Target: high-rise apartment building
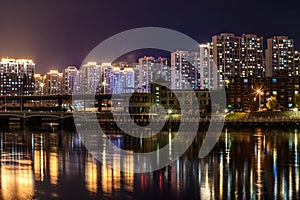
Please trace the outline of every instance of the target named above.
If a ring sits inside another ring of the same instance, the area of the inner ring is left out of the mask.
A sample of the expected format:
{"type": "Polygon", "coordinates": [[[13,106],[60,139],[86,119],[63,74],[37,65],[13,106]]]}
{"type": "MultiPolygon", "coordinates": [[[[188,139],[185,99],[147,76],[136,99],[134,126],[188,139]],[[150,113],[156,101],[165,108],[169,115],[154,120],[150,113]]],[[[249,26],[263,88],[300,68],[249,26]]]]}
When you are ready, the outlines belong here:
{"type": "Polygon", "coordinates": [[[209,43],[205,44],[201,44],[200,47],[200,57],[199,55],[200,61],[200,65],[198,71],[199,69],[200,77],[200,89],[215,89],[219,86],[218,85],[217,68],[213,61],[212,54],[212,45],[209,43]]]}
{"type": "Polygon", "coordinates": [[[192,88],[195,90],[198,89],[200,89],[200,78],[201,80],[200,71],[200,53],[199,51],[197,52],[190,52],[189,61],[191,65],[190,77],[188,78],[192,88]]]}
{"type": "Polygon", "coordinates": [[[236,36],[231,33],[224,33],[212,37],[213,53],[213,60],[217,67],[220,83],[220,85],[224,85],[224,82],[230,77],[243,77],[252,76],[261,77],[265,76],[263,53],[263,38],[253,34],[244,34],[241,36],[236,36]]]}
{"type": "Polygon", "coordinates": [[[125,68],[123,69],[119,67],[113,67],[111,81],[112,79],[111,90],[113,94],[131,93],[135,91],[134,84],[134,70],[131,68],[125,68]]]}
{"type": "Polygon", "coordinates": [[[113,67],[112,74],[112,82],[111,87],[112,87],[111,89],[113,94],[119,94],[123,93],[124,88],[123,83],[123,74],[122,70],[118,67],[113,67]]]}
{"type": "Polygon", "coordinates": [[[44,86],[44,94],[49,95],[58,95],[62,93],[62,87],[63,77],[62,73],[60,73],[56,70],[50,70],[45,76],[44,81],[45,79],[44,86]]]}
{"type": "Polygon", "coordinates": [[[32,60],[26,59],[14,59],[2,58],[0,64],[0,95],[29,95],[34,94],[35,85],[34,84],[34,80],[35,64],[32,60]]]}
{"type": "Polygon", "coordinates": [[[294,53],[294,76],[299,76],[300,74],[300,52],[296,51],[294,53]]]}
{"type": "Polygon", "coordinates": [[[62,90],[63,94],[69,94],[69,95],[73,94],[74,87],[76,79],[78,72],[77,68],[74,66],[68,66],[63,72],[63,82],[62,84],[63,88],[62,90]]]}
{"type": "Polygon", "coordinates": [[[138,59],[138,64],[136,67],[136,72],[135,70],[137,81],[137,88],[139,88],[139,92],[142,92],[149,93],[151,89],[150,84],[152,82],[157,78],[158,78],[157,72],[155,64],[155,58],[151,56],[149,57],[145,56],[143,57],[138,59]]]}
{"type": "Polygon", "coordinates": [[[286,36],[274,36],[273,38],[269,38],[267,41],[266,58],[266,76],[278,76],[282,75],[287,76],[293,76],[294,74],[294,44],[293,39],[290,39],[286,36]]]}
{"type": "Polygon", "coordinates": [[[200,56],[199,52],[191,52],[178,50],[176,51],[171,53],[171,89],[187,89],[191,87],[193,89],[199,89],[200,87],[200,78],[199,69],[198,71],[200,64],[200,56]]]}
{"type": "Polygon", "coordinates": [[[138,59],[138,64],[135,64],[133,68],[134,68],[135,80],[135,87],[139,89],[139,92],[150,92],[151,88],[150,84],[156,80],[160,78],[162,78],[167,81],[171,81],[171,73],[169,61],[167,58],[163,58],[161,57],[157,58],[157,59],[151,56],[145,56],[138,59]]]}
{"type": "Polygon", "coordinates": [[[92,93],[115,94],[126,93],[134,91],[134,70],[126,63],[117,63],[121,65],[114,65],[114,66],[110,63],[106,63],[98,64],[95,62],[89,62],[82,66],[81,70],[77,73],[76,77],[76,81],[74,83],[74,87],[77,88],[76,91],[77,93],[94,94],[92,93]]]}
{"type": "Polygon", "coordinates": [[[241,38],[241,58],[240,60],[242,65],[241,68],[241,72],[239,76],[242,77],[248,77],[252,76],[257,77],[264,77],[265,75],[264,59],[263,54],[263,37],[258,37],[257,35],[253,34],[243,34],[241,38]]]}
{"type": "Polygon", "coordinates": [[[101,76],[101,80],[100,78],[101,84],[101,89],[100,91],[105,94],[111,94],[112,92],[112,77],[113,67],[111,63],[102,63],[100,67],[101,67],[101,72],[100,70],[101,76]]]}
{"type": "Polygon", "coordinates": [[[95,62],[89,62],[85,64],[84,64],[79,71],[79,73],[76,78],[76,93],[87,94],[92,94],[100,92],[101,88],[102,80],[101,73],[101,69],[100,65],[95,62]]]}
{"type": "Polygon", "coordinates": [[[35,90],[34,94],[39,95],[43,95],[44,93],[44,76],[43,76],[40,74],[34,74],[34,79],[35,87],[34,92],[35,90]]]}
{"type": "Polygon", "coordinates": [[[223,33],[219,35],[217,35],[212,37],[213,53],[213,61],[217,66],[220,83],[220,85],[223,85],[225,80],[229,77],[238,75],[238,71],[240,64],[240,51],[241,53],[240,46],[241,41],[240,37],[235,37],[235,35],[230,33],[223,33]]]}
{"type": "Polygon", "coordinates": [[[135,79],[134,81],[135,76],[133,68],[131,68],[127,67],[129,68],[124,68],[123,72],[124,74],[124,80],[123,78],[124,86],[124,93],[133,93],[135,90],[136,89],[134,83],[135,85],[135,79]]]}
{"type": "Polygon", "coordinates": [[[172,81],[171,80],[171,71],[170,60],[168,58],[160,57],[155,60],[156,70],[157,75],[156,78],[161,78],[167,81],[168,82],[172,81]]]}

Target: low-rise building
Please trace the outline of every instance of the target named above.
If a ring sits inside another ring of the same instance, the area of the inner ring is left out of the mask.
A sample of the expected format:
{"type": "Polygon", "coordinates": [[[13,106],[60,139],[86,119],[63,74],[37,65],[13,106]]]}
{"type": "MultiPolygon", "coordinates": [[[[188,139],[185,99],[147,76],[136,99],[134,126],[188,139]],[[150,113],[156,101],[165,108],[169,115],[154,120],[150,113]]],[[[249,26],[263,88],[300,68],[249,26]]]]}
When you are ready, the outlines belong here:
{"type": "Polygon", "coordinates": [[[299,94],[299,83],[300,77],[295,76],[293,77],[283,77],[265,77],[261,78],[255,77],[241,78],[243,77],[236,78],[232,78],[228,80],[228,106],[238,108],[240,107],[243,110],[257,110],[266,106],[266,102],[268,101],[271,96],[275,96],[279,104],[285,108],[294,108],[294,98],[296,94],[299,94]]]}

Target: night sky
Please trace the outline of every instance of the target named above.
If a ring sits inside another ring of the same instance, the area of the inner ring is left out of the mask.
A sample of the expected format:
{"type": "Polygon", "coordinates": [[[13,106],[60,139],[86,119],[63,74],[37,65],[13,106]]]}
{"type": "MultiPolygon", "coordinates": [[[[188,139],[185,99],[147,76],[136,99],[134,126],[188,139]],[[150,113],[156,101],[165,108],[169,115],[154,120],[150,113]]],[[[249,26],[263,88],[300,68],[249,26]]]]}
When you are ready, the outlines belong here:
{"type": "Polygon", "coordinates": [[[79,65],[91,50],[101,42],[107,38],[122,31],[134,28],[150,26],[169,28],[176,30],[188,35],[201,43],[211,41],[211,36],[225,32],[232,32],[238,35],[245,33],[254,33],[266,39],[275,35],[287,35],[295,40],[296,50],[300,50],[300,1],[292,0],[279,1],[263,0],[248,1],[236,0],[224,1],[220,0],[210,1],[196,0],[192,1],[188,0],[175,0],[171,1],[163,0],[50,0],[0,0],[0,57],[33,58],[37,65],[35,70],[39,73],[44,73],[51,68],[60,70],[69,65],[79,65]]]}

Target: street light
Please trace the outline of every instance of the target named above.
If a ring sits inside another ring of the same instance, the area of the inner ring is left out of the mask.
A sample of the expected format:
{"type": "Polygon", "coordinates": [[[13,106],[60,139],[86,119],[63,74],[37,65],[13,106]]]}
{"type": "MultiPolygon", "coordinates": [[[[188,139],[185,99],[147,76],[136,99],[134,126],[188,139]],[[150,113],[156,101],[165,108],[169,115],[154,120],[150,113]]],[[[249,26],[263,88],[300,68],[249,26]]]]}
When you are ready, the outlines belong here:
{"type": "Polygon", "coordinates": [[[261,95],[263,95],[263,93],[261,89],[257,89],[259,90],[256,90],[256,94],[258,94],[259,98],[259,104],[258,109],[260,112],[261,108],[260,110],[261,104],[261,95]]]}
{"type": "Polygon", "coordinates": [[[42,96],[43,94],[44,83],[40,83],[41,93],[42,96]]]}
{"type": "MultiPolygon", "coordinates": [[[[106,85],[106,81],[104,81],[102,82],[103,88],[103,94],[105,94],[105,91],[106,87],[105,89],[106,85]]],[[[107,106],[108,102],[107,99],[105,104],[106,108],[106,112],[107,110],[108,104],[107,106]]],[[[105,101],[105,100],[104,99],[104,101],[105,101]]],[[[101,103],[102,105],[102,102],[101,103]]]]}
{"type": "Polygon", "coordinates": [[[103,88],[104,86],[103,92],[105,95],[105,90],[106,82],[104,81],[102,82],[103,88]]]}
{"type": "Polygon", "coordinates": [[[6,106],[6,94],[5,97],[5,111],[7,111],[6,106]]]}

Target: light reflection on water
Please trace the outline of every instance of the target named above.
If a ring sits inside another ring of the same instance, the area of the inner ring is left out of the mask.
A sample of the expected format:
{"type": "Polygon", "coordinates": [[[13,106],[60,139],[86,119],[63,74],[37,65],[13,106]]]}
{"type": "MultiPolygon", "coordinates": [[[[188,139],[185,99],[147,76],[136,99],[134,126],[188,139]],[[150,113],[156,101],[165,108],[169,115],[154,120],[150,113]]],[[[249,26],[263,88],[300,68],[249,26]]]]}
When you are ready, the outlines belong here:
{"type": "MultiPolygon", "coordinates": [[[[199,160],[197,156],[203,137],[201,131],[189,150],[179,159],[166,168],[150,173],[134,174],[134,165],[133,158],[127,157],[123,159],[115,156],[112,161],[114,167],[119,168],[122,163],[128,172],[123,172],[104,166],[90,155],[81,144],[77,134],[65,131],[43,132],[36,132],[25,130],[10,133],[4,132],[0,133],[1,157],[0,177],[1,182],[0,199],[97,199],[101,198],[114,199],[197,199],[300,199],[299,148],[300,132],[294,128],[288,130],[256,128],[257,129],[241,129],[237,131],[230,129],[225,129],[214,149],[206,158],[199,160]]],[[[112,141],[119,146],[129,148],[133,146],[132,151],[148,151],[164,145],[170,141],[174,134],[168,131],[157,138],[140,140],[134,140],[122,137],[111,137],[112,141]]],[[[104,146],[102,154],[106,154],[109,148],[104,146]]],[[[106,159],[101,160],[105,163],[106,159]]]]}

